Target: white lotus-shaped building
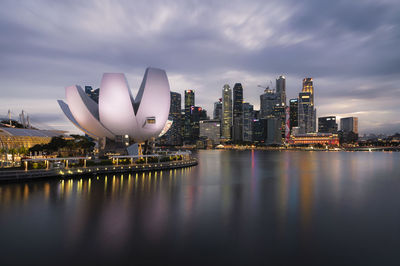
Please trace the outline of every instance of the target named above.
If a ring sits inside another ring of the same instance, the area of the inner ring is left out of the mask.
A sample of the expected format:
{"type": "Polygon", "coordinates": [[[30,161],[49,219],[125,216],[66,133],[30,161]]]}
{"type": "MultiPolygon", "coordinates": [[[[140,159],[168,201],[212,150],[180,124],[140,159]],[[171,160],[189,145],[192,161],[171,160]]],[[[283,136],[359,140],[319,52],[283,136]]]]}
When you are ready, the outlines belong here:
{"type": "Polygon", "coordinates": [[[64,113],[73,124],[88,135],[96,139],[105,138],[115,141],[122,138],[126,141],[140,143],[148,140],[153,137],[158,137],[162,131],[169,130],[164,127],[171,124],[167,122],[170,105],[170,89],[168,79],[165,71],[157,68],[147,68],[141,86],[135,99],[132,95],[125,77],[124,73],[104,73],[100,87],[98,104],[93,100],[84,92],[80,86],[74,86],[66,87],[66,103],[61,100],[57,100],[64,113]]]}

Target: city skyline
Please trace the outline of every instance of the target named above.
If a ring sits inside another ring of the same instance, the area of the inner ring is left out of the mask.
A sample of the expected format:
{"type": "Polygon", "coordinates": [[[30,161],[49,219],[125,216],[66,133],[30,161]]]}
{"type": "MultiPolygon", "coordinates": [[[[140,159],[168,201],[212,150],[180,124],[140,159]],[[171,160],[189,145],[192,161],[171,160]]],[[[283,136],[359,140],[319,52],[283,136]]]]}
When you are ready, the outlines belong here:
{"type": "MultiPolygon", "coordinates": [[[[301,89],[303,77],[312,77],[314,81],[317,116],[358,117],[360,133],[385,133],[392,134],[400,130],[399,107],[396,100],[400,97],[399,57],[399,25],[398,16],[400,5],[394,1],[338,3],[308,1],[300,4],[287,1],[265,3],[261,1],[240,1],[211,3],[171,2],[166,5],[157,1],[138,3],[120,2],[111,4],[106,1],[87,2],[84,6],[77,2],[66,4],[50,4],[46,1],[16,3],[4,0],[0,5],[0,32],[7,37],[2,39],[0,44],[2,92],[1,115],[5,117],[9,108],[17,115],[22,109],[30,114],[31,119],[59,129],[73,130],[73,125],[66,120],[58,109],[55,99],[64,98],[64,87],[70,84],[89,85],[98,88],[100,84],[99,75],[104,72],[126,72],[129,84],[139,84],[145,67],[152,66],[166,69],[171,82],[171,90],[183,94],[184,90],[192,89],[196,90],[196,106],[203,106],[211,117],[214,102],[221,98],[221,90],[224,84],[229,84],[232,89],[235,83],[242,83],[244,100],[259,109],[259,96],[264,91],[256,85],[266,86],[280,75],[286,76],[287,100],[295,98],[301,89]]],[[[132,93],[136,94],[139,87],[131,87],[132,93]]]]}

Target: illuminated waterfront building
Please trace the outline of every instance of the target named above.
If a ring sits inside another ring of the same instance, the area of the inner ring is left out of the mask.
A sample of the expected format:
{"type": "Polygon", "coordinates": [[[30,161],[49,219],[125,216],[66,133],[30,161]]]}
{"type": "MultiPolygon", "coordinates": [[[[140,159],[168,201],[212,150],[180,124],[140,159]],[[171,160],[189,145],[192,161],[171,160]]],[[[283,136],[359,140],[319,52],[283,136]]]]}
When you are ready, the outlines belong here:
{"type": "Polygon", "coordinates": [[[22,148],[22,147],[26,148],[30,148],[37,144],[46,144],[51,141],[52,137],[62,136],[62,137],[71,139],[71,137],[65,136],[63,131],[56,131],[31,129],[21,128],[4,127],[0,127],[0,149],[4,149],[6,150],[22,148]]]}
{"type": "Polygon", "coordinates": [[[170,104],[170,91],[168,79],[165,70],[154,68],[147,68],[144,75],[142,83],[135,98],[133,97],[123,73],[105,73],[102,78],[99,95],[99,99],[98,103],[88,96],[80,86],[70,86],[65,89],[66,102],[59,100],[58,102],[62,110],[69,120],[79,129],[91,137],[100,141],[105,144],[108,142],[114,144],[118,143],[124,146],[128,146],[134,143],[141,143],[154,138],[159,137],[161,132],[166,132],[166,126],[170,125],[168,119],[170,104]]]}
{"type": "Polygon", "coordinates": [[[232,139],[231,138],[232,117],[232,90],[231,90],[229,85],[225,84],[223,87],[222,96],[222,131],[221,138],[222,138],[227,141],[232,139]]]}
{"type": "Polygon", "coordinates": [[[338,129],[338,126],[336,122],[336,117],[334,116],[328,116],[326,117],[319,117],[318,120],[318,132],[323,133],[337,133],[338,129]]]}
{"type": "Polygon", "coordinates": [[[338,146],[339,144],[339,138],[337,134],[327,133],[306,133],[308,134],[303,134],[291,135],[289,144],[294,145],[318,145],[316,144],[321,145],[338,146]]]}
{"type": "Polygon", "coordinates": [[[234,85],[233,92],[233,124],[232,128],[233,138],[233,142],[238,143],[242,141],[243,141],[243,89],[241,83],[237,83],[234,85]]]}

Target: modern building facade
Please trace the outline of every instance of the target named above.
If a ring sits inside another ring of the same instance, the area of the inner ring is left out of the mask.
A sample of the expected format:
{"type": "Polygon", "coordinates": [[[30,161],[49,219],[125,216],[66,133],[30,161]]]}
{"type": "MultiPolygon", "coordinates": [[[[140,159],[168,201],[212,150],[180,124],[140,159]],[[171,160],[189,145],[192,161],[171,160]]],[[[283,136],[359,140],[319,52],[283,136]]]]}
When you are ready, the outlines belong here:
{"type": "Polygon", "coordinates": [[[344,132],[352,132],[356,134],[358,134],[358,117],[347,117],[345,118],[341,118],[340,121],[340,130],[344,132]]]}
{"type": "Polygon", "coordinates": [[[277,99],[280,105],[286,106],[286,81],[285,76],[281,75],[276,80],[276,89],[277,99]]]}
{"type": "Polygon", "coordinates": [[[193,90],[185,90],[185,94],[184,111],[185,112],[184,119],[184,140],[187,141],[191,141],[192,139],[192,133],[191,126],[192,128],[191,121],[191,107],[194,106],[195,106],[195,91],[193,90]]]}
{"type": "Polygon", "coordinates": [[[334,116],[329,116],[325,117],[319,117],[318,120],[318,132],[321,133],[332,133],[337,134],[338,129],[338,125],[336,122],[336,117],[334,116]]]}
{"type": "Polygon", "coordinates": [[[260,115],[262,118],[266,118],[272,115],[273,115],[273,111],[275,106],[278,104],[280,100],[277,98],[277,94],[272,90],[268,88],[267,88],[261,96],[260,94],[260,115]]]}
{"type": "Polygon", "coordinates": [[[231,140],[232,134],[231,136],[232,120],[232,91],[229,85],[225,84],[223,87],[222,94],[222,125],[221,138],[227,141],[231,140]]]}
{"type": "Polygon", "coordinates": [[[291,99],[289,100],[290,114],[289,123],[290,129],[291,131],[293,127],[298,127],[298,98],[294,98],[296,99],[291,99]]]}
{"type": "Polygon", "coordinates": [[[253,105],[250,104],[246,102],[244,103],[243,104],[243,141],[246,142],[251,142],[253,138],[252,136],[253,130],[252,126],[253,124],[254,111],[253,110],[253,105]]]}
{"type": "Polygon", "coordinates": [[[214,104],[213,119],[216,120],[217,120],[221,121],[222,119],[222,98],[221,98],[216,102],[214,104]]]}
{"type": "Polygon", "coordinates": [[[170,105],[170,91],[168,79],[165,71],[160,69],[152,68],[147,68],[137,96],[134,98],[130,91],[124,74],[120,73],[105,73],[102,79],[99,94],[99,99],[98,104],[93,100],[78,86],[71,86],[66,88],[66,103],[60,99],[58,102],[64,113],[75,126],[91,137],[97,139],[108,139],[116,142],[120,140],[125,144],[135,143],[140,143],[158,136],[166,126],[168,118],[170,105]]]}
{"type": "Polygon", "coordinates": [[[243,140],[243,88],[241,84],[242,83],[237,83],[234,85],[233,92],[233,125],[232,129],[233,135],[233,142],[238,143],[242,142],[243,140]]]}
{"type": "Polygon", "coordinates": [[[220,131],[221,133],[220,126],[220,120],[204,120],[200,121],[200,138],[205,138],[213,141],[214,144],[218,144],[220,140],[220,131]]]}
{"type": "Polygon", "coordinates": [[[313,82],[312,78],[304,78],[303,83],[302,92],[299,93],[298,112],[298,123],[299,129],[302,134],[308,133],[312,133],[316,132],[316,110],[314,107],[314,91],[313,82]]]}
{"type": "Polygon", "coordinates": [[[183,141],[182,130],[182,124],[183,120],[181,114],[181,94],[176,92],[171,92],[170,110],[169,114],[169,118],[172,122],[172,124],[170,128],[162,138],[164,143],[162,144],[175,146],[182,145],[183,141]]]}

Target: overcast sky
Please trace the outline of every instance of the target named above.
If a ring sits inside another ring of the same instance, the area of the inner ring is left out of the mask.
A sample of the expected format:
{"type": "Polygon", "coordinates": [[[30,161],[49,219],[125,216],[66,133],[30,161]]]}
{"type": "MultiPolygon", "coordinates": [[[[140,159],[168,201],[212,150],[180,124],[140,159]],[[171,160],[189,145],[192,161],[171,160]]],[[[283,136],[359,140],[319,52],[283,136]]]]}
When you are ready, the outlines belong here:
{"type": "Polygon", "coordinates": [[[151,66],[166,69],[172,91],[183,93],[188,88],[195,90],[196,104],[205,108],[212,116],[213,104],[221,96],[223,84],[241,82],[244,88],[244,98],[258,109],[261,90],[257,85],[267,85],[281,74],[286,75],[288,99],[295,97],[301,89],[302,77],[312,77],[314,81],[317,116],[334,115],[341,117],[358,115],[361,133],[389,133],[400,132],[400,6],[399,0],[368,1],[349,0],[327,1],[320,0],[300,1],[283,0],[277,1],[222,1],[148,1],[77,1],[30,1],[0,0],[0,116],[7,116],[7,110],[11,109],[15,118],[22,109],[29,113],[32,121],[39,125],[77,132],[58,107],[56,99],[64,99],[64,87],[75,84],[99,87],[103,72],[122,72],[126,74],[132,93],[136,95],[146,67],[151,66]]]}

